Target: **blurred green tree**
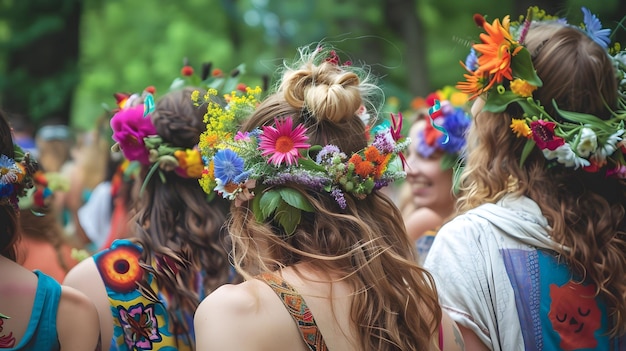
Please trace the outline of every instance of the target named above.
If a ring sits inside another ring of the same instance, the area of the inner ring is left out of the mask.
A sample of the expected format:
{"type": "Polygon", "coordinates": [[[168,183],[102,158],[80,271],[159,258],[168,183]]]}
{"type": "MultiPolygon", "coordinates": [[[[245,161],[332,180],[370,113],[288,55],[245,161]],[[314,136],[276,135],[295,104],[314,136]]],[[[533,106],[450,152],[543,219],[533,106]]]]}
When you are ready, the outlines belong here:
{"type": "Polygon", "coordinates": [[[7,112],[29,117],[35,124],[46,118],[54,117],[60,124],[69,122],[74,91],[79,81],[78,63],[79,53],[79,28],[82,5],[81,0],[60,0],[56,1],[36,0],[6,0],[0,2],[0,22],[4,22],[6,34],[0,41],[0,50],[4,55],[4,73],[0,82],[0,103],[7,112]]]}

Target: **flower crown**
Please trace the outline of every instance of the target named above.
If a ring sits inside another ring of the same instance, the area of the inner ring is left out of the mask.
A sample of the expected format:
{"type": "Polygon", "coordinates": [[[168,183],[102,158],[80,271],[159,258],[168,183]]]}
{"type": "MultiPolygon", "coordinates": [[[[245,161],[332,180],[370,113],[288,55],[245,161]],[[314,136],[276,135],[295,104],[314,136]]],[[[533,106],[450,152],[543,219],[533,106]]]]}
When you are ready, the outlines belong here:
{"type": "MultiPolygon", "coordinates": [[[[200,179],[205,166],[198,148],[184,148],[165,143],[162,138],[158,135],[150,117],[155,108],[155,87],[149,86],[140,94],[128,94],[118,93],[114,94],[119,108],[111,120],[111,126],[113,130],[113,140],[117,143],[111,148],[115,151],[121,150],[127,160],[138,162],[143,165],[152,165],[147,175],[142,188],[146,185],[151,176],[158,172],[162,182],[166,182],[163,172],[175,172],[179,177],[200,179]]],[[[170,86],[169,91],[180,89],[186,86],[199,86],[206,87],[211,90],[222,89],[234,89],[240,93],[246,90],[246,85],[238,81],[240,75],[246,71],[243,64],[238,66],[227,76],[219,69],[213,69],[210,74],[212,65],[208,63],[203,64],[201,76],[196,75],[186,59],[181,70],[181,77],[174,79],[170,86]]]]}
{"type": "MultiPolygon", "coordinates": [[[[309,145],[306,127],[301,124],[295,125],[291,116],[275,119],[273,124],[248,132],[237,131],[239,124],[256,106],[259,89],[249,89],[244,97],[231,97],[229,104],[225,109],[205,97],[209,105],[206,118],[207,130],[201,137],[199,148],[208,164],[200,182],[207,195],[216,192],[225,198],[235,201],[237,206],[252,199],[251,208],[257,221],[263,222],[272,217],[282,228],[287,235],[293,234],[301,219],[302,212],[313,212],[314,208],[302,194],[292,188],[283,186],[288,183],[300,184],[314,191],[329,193],[336,201],[341,209],[346,209],[347,203],[344,194],[348,193],[359,199],[363,199],[373,191],[405,176],[400,152],[409,145],[410,141],[400,135],[402,120],[392,115],[393,126],[375,128],[372,142],[362,150],[349,156],[333,145],[309,145]],[[318,153],[315,158],[310,153],[318,153]]],[[[209,90],[209,95],[217,93],[209,90]]]]}
{"type": "Polygon", "coordinates": [[[14,149],[15,159],[12,159],[5,155],[0,155],[0,204],[5,204],[9,203],[18,211],[19,198],[23,197],[27,195],[27,190],[34,186],[34,182],[33,175],[38,171],[39,167],[38,163],[30,157],[29,153],[23,151],[18,145],[14,145],[14,149]]]}
{"type": "Polygon", "coordinates": [[[419,139],[416,152],[425,158],[428,158],[437,151],[443,152],[443,156],[441,160],[441,167],[445,170],[452,168],[457,164],[460,155],[466,143],[466,133],[471,123],[471,119],[469,115],[463,107],[467,101],[467,94],[462,93],[449,86],[428,95],[421,105],[429,110],[430,122],[426,127],[418,132],[419,139]]]}
{"type": "Polygon", "coordinates": [[[111,126],[113,130],[112,138],[117,143],[113,145],[112,150],[117,151],[121,150],[125,158],[131,161],[136,161],[143,165],[152,165],[146,180],[158,170],[162,181],[166,181],[162,171],[173,171],[178,175],[185,178],[200,178],[202,173],[203,165],[199,150],[195,148],[190,149],[174,146],[164,142],[158,134],[151,120],[149,104],[151,95],[146,95],[149,97],[143,103],[132,106],[125,106],[115,114],[111,120],[111,126]]]}
{"type": "MultiPolygon", "coordinates": [[[[510,128],[519,138],[528,138],[520,160],[521,166],[535,145],[541,149],[545,158],[566,167],[579,168],[589,172],[598,172],[606,166],[606,176],[626,177],[626,162],[624,158],[625,149],[623,142],[625,112],[613,112],[613,118],[604,120],[592,115],[562,110],[552,101],[560,119],[550,116],[540,102],[533,98],[533,92],[543,84],[535,71],[529,51],[524,45],[524,39],[531,23],[540,20],[548,20],[566,24],[565,20],[547,15],[536,7],[531,7],[523,23],[511,23],[508,16],[489,23],[480,15],[474,15],[475,22],[486,31],[480,35],[481,43],[474,44],[463,66],[469,72],[464,75],[466,81],[457,83],[457,88],[466,93],[473,99],[482,94],[487,93],[484,110],[496,113],[504,112],[508,105],[515,102],[523,109],[524,114],[522,119],[513,119],[510,128]]],[[[626,52],[620,50],[619,44],[609,49],[610,29],[604,29],[596,16],[583,7],[583,26],[579,28],[598,44],[607,50],[607,55],[613,59],[619,81],[620,109],[626,108],[624,101],[626,89],[625,71],[626,67],[626,52]],[[613,57],[610,52],[617,52],[613,57]]]]}

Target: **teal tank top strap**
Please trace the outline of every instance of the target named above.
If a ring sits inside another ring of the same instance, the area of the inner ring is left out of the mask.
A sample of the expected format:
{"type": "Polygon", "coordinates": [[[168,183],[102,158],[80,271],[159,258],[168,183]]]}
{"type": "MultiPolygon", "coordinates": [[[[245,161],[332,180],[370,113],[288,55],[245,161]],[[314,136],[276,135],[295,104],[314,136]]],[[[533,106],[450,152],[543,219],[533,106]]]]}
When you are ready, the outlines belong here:
{"type": "Polygon", "coordinates": [[[61,286],[56,280],[37,270],[34,271],[38,278],[37,288],[28,327],[20,342],[15,348],[15,350],[29,351],[32,350],[56,350],[60,349],[57,331],[57,313],[61,292],[61,286]]]}
{"type": "Polygon", "coordinates": [[[293,287],[281,278],[271,273],[265,273],[255,277],[266,283],[277,294],[298,326],[303,339],[311,351],[329,351],[313,316],[304,299],[293,287]]]}

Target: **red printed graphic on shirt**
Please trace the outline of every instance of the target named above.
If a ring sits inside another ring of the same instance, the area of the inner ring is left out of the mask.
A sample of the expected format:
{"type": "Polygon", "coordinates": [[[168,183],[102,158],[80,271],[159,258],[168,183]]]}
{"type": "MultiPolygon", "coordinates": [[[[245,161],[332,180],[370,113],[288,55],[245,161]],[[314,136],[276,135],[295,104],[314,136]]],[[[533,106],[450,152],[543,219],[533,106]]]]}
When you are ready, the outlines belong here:
{"type": "Polygon", "coordinates": [[[561,339],[560,346],[563,350],[572,350],[588,348],[595,348],[598,343],[593,333],[601,327],[601,312],[594,297],[596,289],[594,284],[584,286],[570,281],[561,287],[551,283],[550,288],[551,305],[548,316],[552,324],[553,329],[558,333],[561,339]]]}

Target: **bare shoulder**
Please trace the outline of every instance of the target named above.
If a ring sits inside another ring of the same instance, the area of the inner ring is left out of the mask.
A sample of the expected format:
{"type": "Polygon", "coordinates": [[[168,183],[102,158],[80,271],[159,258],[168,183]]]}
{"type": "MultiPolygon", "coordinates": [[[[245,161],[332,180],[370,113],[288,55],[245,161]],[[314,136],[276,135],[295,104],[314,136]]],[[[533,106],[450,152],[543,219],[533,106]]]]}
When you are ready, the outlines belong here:
{"type": "Polygon", "coordinates": [[[113,333],[113,318],[110,309],[110,304],[104,283],[96,265],[92,258],[87,258],[70,270],[63,281],[64,286],[76,289],[85,295],[97,308],[100,321],[99,323],[102,336],[103,344],[104,349],[108,349],[113,333]]]}
{"type": "Polygon", "coordinates": [[[90,257],[85,259],[80,262],[67,273],[62,285],[73,286],[73,287],[88,286],[96,279],[100,278],[97,268],[93,259],[90,257]]]}
{"type": "Polygon", "coordinates": [[[63,286],[59,303],[57,315],[57,331],[62,350],[96,350],[100,344],[100,325],[98,313],[94,304],[83,294],[79,291],[71,287],[63,286]]]}
{"type": "Polygon", "coordinates": [[[465,341],[461,332],[457,325],[449,316],[444,310],[443,312],[442,319],[442,323],[440,331],[442,334],[441,340],[443,340],[443,351],[462,351],[466,349],[465,341]]]}
{"type": "Polygon", "coordinates": [[[251,280],[237,285],[224,285],[205,298],[196,311],[194,322],[196,334],[196,347],[200,350],[234,350],[251,351],[271,349],[278,336],[286,318],[287,323],[295,326],[289,315],[271,289],[263,282],[256,280],[251,280]]]}

